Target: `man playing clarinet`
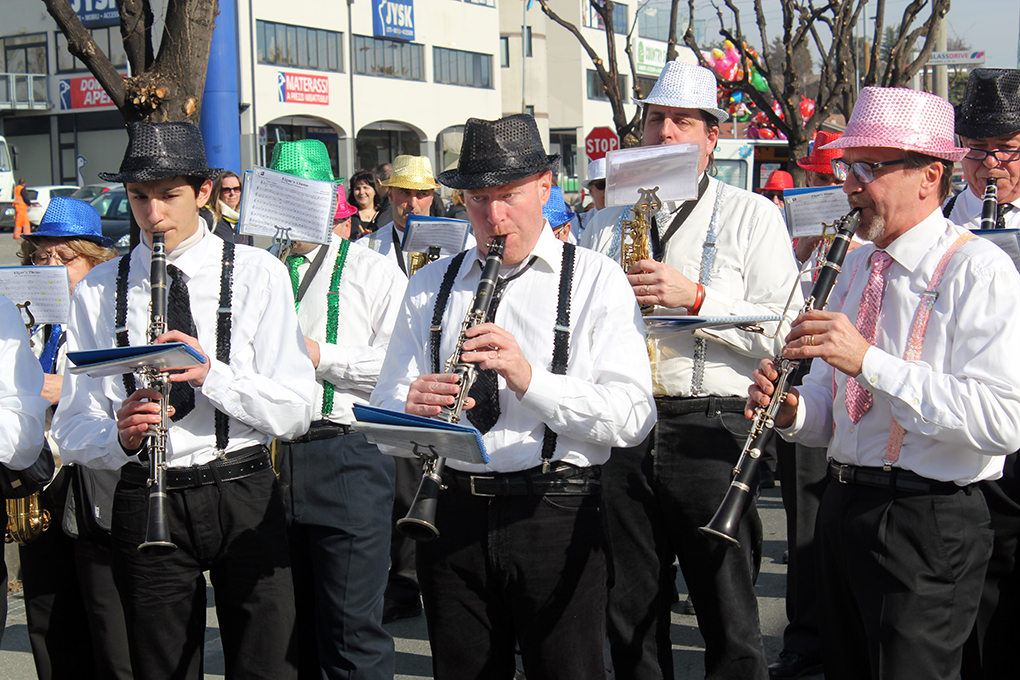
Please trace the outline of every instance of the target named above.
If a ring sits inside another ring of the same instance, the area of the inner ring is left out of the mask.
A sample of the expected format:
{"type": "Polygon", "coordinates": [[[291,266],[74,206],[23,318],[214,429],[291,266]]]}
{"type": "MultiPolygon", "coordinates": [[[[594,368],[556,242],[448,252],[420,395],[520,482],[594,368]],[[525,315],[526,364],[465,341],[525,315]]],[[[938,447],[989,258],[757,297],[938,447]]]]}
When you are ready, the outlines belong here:
{"type": "Polygon", "coordinates": [[[100,173],[103,180],[123,182],[142,240],[129,254],[96,267],[77,285],[72,300],[67,344],[70,351],[146,344],[150,322],[150,264],[154,234],[162,234],[167,258],[167,330],[155,342],[183,341],[205,359],[170,376],[168,422],[161,422],[159,391],[138,388],[132,374],[100,378],[69,375],[51,428],[65,462],[122,470],[113,506],[114,577],[124,605],[133,670],[139,680],[201,678],[206,602],[205,570],[211,572],[228,678],[288,679],[296,677],[291,642],[295,614],[283,503],[266,447],[272,438],[294,439],[308,430],[316,387],[314,370],[299,329],[287,270],[265,251],[226,242],[212,234],[198,212],[209,196],[215,171],[207,167],[200,131],[189,123],[135,123],[119,173],[100,173]],[[153,427],[166,428],[165,519],[173,548],[138,548],[146,539],[150,473],[146,433],[153,427]]]}
{"type": "MultiPolygon", "coordinates": [[[[784,437],[813,447],[828,446],[830,481],[824,493],[817,522],[823,662],[826,680],[919,678],[951,680],[960,676],[962,650],[974,623],[992,543],[988,509],[978,482],[1000,477],[1005,456],[1020,447],[1020,365],[1007,360],[1020,344],[1020,276],[1009,257],[994,245],[949,222],[939,209],[949,192],[953,163],[969,153],[953,143],[953,106],[934,95],[905,89],[868,87],[862,90],[843,137],[826,148],[844,148],[844,156],[834,164],[852,206],[862,211],[856,235],[871,242],[847,255],[826,310],[801,314],[787,336],[783,354],[790,359],[815,359],[803,385],[790,391],[774,423],[784,437]]],[[[746,415],[773,399],[776,365],[766,359],[754,373],[746,415]]]]}

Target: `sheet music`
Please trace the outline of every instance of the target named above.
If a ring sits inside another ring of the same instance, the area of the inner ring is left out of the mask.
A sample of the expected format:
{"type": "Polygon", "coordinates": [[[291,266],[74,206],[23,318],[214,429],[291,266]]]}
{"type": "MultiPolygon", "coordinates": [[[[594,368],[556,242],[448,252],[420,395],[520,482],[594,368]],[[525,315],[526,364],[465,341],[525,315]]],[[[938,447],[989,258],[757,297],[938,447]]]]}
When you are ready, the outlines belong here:
{"type": "Polygon", "coordinates": [[[332,231],[332,223],[336,208],[336,184],[327,181],[311,180],[256,166],[254,170],[245,172],[240,218],[238,228],[241,234],[276,237],[280,229],[290,229],[289,236],[290,240],[325,244],[329,244],[332,231]]]}
{"type": "Polygon", "coordinates": [[[768,315],[770,316],[743,317],[739,316],[725,317],[677,316],[652,316],[644,317],[646,328],[649,332],[656,331],[693,331],[701,329],[707,329],[722,330],[735,327],[754,327],[764,323],[779,322],[784,318],[779,315],[768,315]]]}
{"type": "Polygon", "coordinates": [[[851,211],[848,199],[841,185],[830,187],[807,187],[784,190],[783,195],[788,226],[792,238],[819,236],[823,234],[823,223],[831,227],[841,217],[851,211]]]}
{"type": "Polygon", "coordinates": [[[1014,229],[976,229],[971,232],[992,241],[1008,254],[1013,261],[1018,270],[1020,270],[1020,230],[1014,229]]]}
{"type": "Polygon", "coordinates": [[[21,266],[19,267],[0,267],[0,294],[14,302],[18,307],[26,324],[67,324],[69,317],[70,295],[69,277],[66,266],[21,266]]]}
{"type": "Polygon", "coordinates": [[[447,218],[426,216],[408,215],[402,247],[403,252],[428,252],[430,246],[439,246],[441,250],[440,256],[444,257],[456,254],[465,249],[470,226],[469,221],[447,218]]]}
{"type": "Polygon", "coordinates": [[[606,155],[607,169],[606,206],[632,206],[640,197],[639,189],[651,189],[658,186],[657,195],[661,201],[682,201],[695,198],[697,194],[699,146],[692,144],[673,145],[614,150],[606,155]]]}

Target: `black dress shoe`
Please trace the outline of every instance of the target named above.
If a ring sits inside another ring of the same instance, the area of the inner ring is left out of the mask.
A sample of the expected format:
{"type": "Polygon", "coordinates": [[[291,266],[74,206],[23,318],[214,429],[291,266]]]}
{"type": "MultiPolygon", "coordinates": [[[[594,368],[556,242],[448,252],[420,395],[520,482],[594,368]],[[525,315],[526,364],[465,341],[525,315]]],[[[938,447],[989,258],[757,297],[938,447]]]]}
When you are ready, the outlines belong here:
{"type": "Polygon", "coordinates": [[[382,623],[387,624],[399,619],[408,618],[413,618],[419,616],[423,610],[420,600],[415,599],[414,601],[406,602],[400,602],[386,598],[384,604],[382,623]]]}
{"type": "Polygon", "coordinates": [[[821,674],[823,670],[822,663],[820,659],[784,649],[780,654],[779,660],[769,666],[769,677],[775,679],[792,679],[821,674]]]}

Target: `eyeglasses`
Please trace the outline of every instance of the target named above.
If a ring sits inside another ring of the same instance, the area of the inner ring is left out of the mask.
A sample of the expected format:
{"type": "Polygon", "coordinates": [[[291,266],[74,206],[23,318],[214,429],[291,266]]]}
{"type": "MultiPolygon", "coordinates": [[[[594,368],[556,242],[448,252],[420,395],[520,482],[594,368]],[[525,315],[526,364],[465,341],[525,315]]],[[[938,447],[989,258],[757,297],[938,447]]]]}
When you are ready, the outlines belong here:
{"type": "Polygon", "coordinates": [[[242,188],[238,187],[221,187],[221,193],[240,193],[242,188]]]}
{"type": "Polygon", "coordinates": [[[52,251],[37,251],[31,255],[31,260],[34,265],[39,266],[47,265],[51,260],[55,261],[58,265],[67,265],[82,256],[76,253],[69,255],[64,253],[60,253],[52,251]]]}
{"type": "Polygon", "coordinates": [[[599,190],[604,191],[606,187],[606,180],[598,180],[594,181],[589,184],[589,188],[594,188],[599,190]]]}
{"type": "Polygon", "coordinates": [[[992,156],[1000,163],[1005,163],[1020,160],[1020,149],[1009,149],[989,150],[970,148],[964,159],[975,161],[979,161],[983,162],[988,156],[992,156]]]}
{"type": "Polygon", "coordinates": [[[833,173],[839,181],[845,182],[850,171],[861,184],[870,184],[875,178],[875,170],[880,168],[892,166],[905,163],[904,159],[875,163],[860,161],[849,164],[841,159],[833,159],[831,162],[833,173]]]}

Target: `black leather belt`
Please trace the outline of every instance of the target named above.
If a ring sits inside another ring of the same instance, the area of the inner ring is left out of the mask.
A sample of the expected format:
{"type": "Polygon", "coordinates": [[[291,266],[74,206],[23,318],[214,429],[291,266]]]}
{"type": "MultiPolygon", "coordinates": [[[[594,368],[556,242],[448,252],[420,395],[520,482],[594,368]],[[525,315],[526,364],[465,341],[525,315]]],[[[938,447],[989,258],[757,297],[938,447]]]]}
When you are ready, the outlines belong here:
{"type": "Polygon", "coordinates": [[[349,435],[352,431],[348,425],[337,424],[327,420],[320,420],[312,423],[305,434],[285,443],[305,443],[333,438],[342,435],[349,435]]]}
{"type": "Polygon", "coordinates": [[[691,397],[657,396],[655,400],[658,411],[668,415],[679,415],[691,413],[703,413],[714,416],[717,412],[743,412],[747,399],[743,397],[723,397],[719,396],[691,397]]]}
{"type": "Polygon", "coordinates": [[[543,474],[540,466],[520,472],[504,473],[475,474],[446,468],[443,473],[444,483],[449,489],[485,497],[537,495],[590,495],[601,492],[601,466],[581,467],[563,463],[558,463],[549,472],[543,474]]]}
{"type": "MultiPolygon", "coordinates": [[[[215,483],[217,477],[222,481],[240,480],[272,467],[267,447],[259,445],[238,450],[227,454],[225,459],[204,465],[181,468],[168,468],[166,472],[166,490],[194,488],[215,483]]],[[[149,478],[149,467],[141,465],[129,464],[121,468],[121,481],[138,486],[147,486],[149,478]]]]}
{"type": "Polygon", "coordinates": [[[894,468],[887,470],[882,468],[845,465],[829,460],[828,476],[841,484],[850,484],[885,489],[895,492],[927,494],[948,494],[962,490],[969,494],[973,485],[962,486],[949,482],[931,480],[904,469],[894,468]]]}

